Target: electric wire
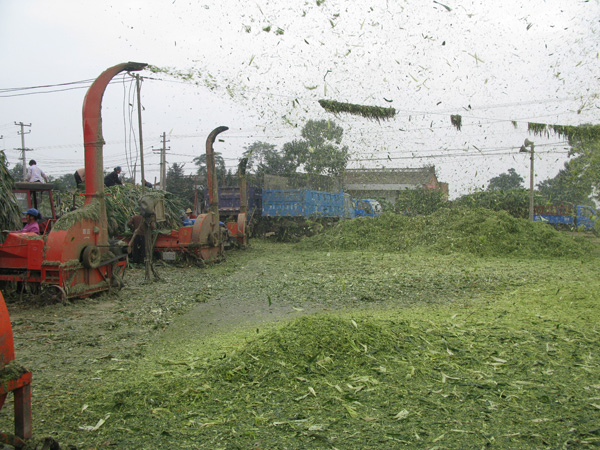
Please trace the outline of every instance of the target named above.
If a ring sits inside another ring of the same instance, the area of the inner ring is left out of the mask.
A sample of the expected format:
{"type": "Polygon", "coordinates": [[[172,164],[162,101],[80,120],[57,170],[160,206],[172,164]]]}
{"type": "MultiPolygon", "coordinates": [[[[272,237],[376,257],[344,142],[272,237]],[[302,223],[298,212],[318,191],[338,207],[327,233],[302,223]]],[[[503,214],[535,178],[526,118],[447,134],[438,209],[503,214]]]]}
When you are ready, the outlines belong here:
{"type": "MultiPolygon", "coordinates": [[[[73,90],[83,89],[87,89],[92,84],[90,83],[87,85],[70,87],[66,87],[61,89],[54,89],[45,91],[37,92],[28,92],[13,94],[6,94],[6,92],[11,92],[9,91],[4,92],[0,91],[0,98],[6,98],[13,97],[26,96],[40,94],[45,94],[54,93],[73,90]]],[[[111,80],[108,84],[117,84],[120,82],[117,80],[111,80]]]]}
{"type": "Polygon", "coordinates": [[[0,92],[7,92],[25,90],[37,89],[42,88],[55,87],[86,83],[87,84],[91,84],[95,79],[88,79],[86,80],[82,80],[62,83],[42,85],[32,86],[27,87],[5,88],[0,88],[0,92]]]}
{"type": "MultiPolygon", "coordinates": [[[[541,104],[557,103],[579,101],[583,101],[584,97],[580,96],[573,96],[571,97],[562,97],[554,99],[547,99],[512,102],[470,107],[469,112],[473,111],[484,110],[541,104]]],[[[35,86],[12,88],[0,88],[0,94],[4,94],[8,92],[14,92],[26,90],[43,89],[53,87],[70,86],[76,84],[87,84],[84,86],[77,86],[72,89],[88,88],[95,79],[89,79],[62,83],[35,86]]],[[[440,111],[412,110],[405,110],[397,109],[396,116],[403,115],[409,116],[418,115],[446,115],[466,108],[464,107],[457,107],[440,111]]],[[[292,96],[284,94],[275,93],[271,91],[267,92],[257,89],[247,88],[246,91],[269,97],[281,97],[293,101],[298,100],[298,96],[292,96]]],[[[203,87],[202,85],[194,84],[185,81],[171,80],[149,76],[140,77],[141,80],[156,81],[181,84],[192,87],[203,87]]],[[[545,116],[536,116],[532,118],[522,118],[515,120],[514,119],[482,117],[466,115],[463,112],[464,117],[473,119],[507,121],[516,122],[527,120],[531,121],[533,118],[553,116],[557,114],[552,114],[545,116]]],[[[19,94],[16,95],[27,95],[39,93],[49,93],[62,91],[62,88],[57,90],[19,94]]],[[[597,99],[599,94],[590,94],[588,99],[597,99]]],[[[303,101],[310,102],[315,100],[312,98],[302,98],[303,101]]],[[[117,80],[111,80],[110,84],[121,83],[117,80]]],[[[132,76],[129,74],[124,74],[124,78],[127,75],[132,76]]],[[[4,95],[0,95],[0,97],[7,97],[4,95]]]]}
{"type": "MultiPolygon", "coordinates": [[[[408,152],[404,150],[388,151],[390,150],[372,151],[371,155],[382,153],[387,155],[379,158],[352,158],[349,162],[392,160],[403,159],[438,158],[452,158],[476,156],[498,156],[514,154],[513,150],[496,153],[490,153],[498,150],[494,148],[476,148],[477,152],[460,149],[447,149],[447,151],[457,150],[462,152],[457,154],[449,153],[428,154],[422,150],[403,156],[389,156],[408,152]]],[[[124,104],[125,157],[129,171],[136,170],[138,157],[136,135],[133,123],[132,90],[133,78],[129,86],[128,98],[130,107],[128,111],[124,104]],[[134,162],[132,152],[132,146],[136,148],[134,162]],[[127,115],[129,116],[129,127],[127,127],[127,115]]],[[[473,107],[472,111],[538,104],[556,103],[581,100],[579,97],[565,97],[556,99],[536,100],[490,105],[483,107],[473,107]]],[[[283,139],[293,137],[288,131],[271,134],[258,135],[249,130],[244,132],[234,133],[227,136],[228,139],[283,139]]],[[[507,121],[520,123],[532,118],[521,118],[517,120],[463,115],[465,120],[485,120],[490,122],[484,123],[464,123],[462,127],[489,125],[507,121]]],[[[0,94],[37,89],[44,89],[52,87],[69,86],[76,84],[91,83],[95,80],[81,80],[81,81],[48,85],[17,88],[0,89],[0,94]]],[[[445,126],[435,126],[407,129],[398,129],[378,130],[378,134],[407,133],[428,130],[432,131],[454,128],[453,124],[445,126]]],[[[410,116],[446,115],[453,110],[441,111],[432,111],[402,110],[402,114],[410,116]]],[[[81,147],[81,143],[64,145],[39,147],[38,150],[57,148],[64,148],[81,147]]],[[[170,135],[171,139],[200,138],[205,136],[199,134],[188,135],[170,135]]],[[[149,77],[142,77],[142,79],[179,83],[190,86],[189,82],[161,79],[149,77]]],[[[267,93],[257,90],[256,93],[267,96],[277,96],[290,99],[297,98],[271,92],[267,93]]],[[[537,119],[547,117],[555,117],[573,112],[569,111],[534,117],[537,119]]],[[[64,89],[57,89],[52,91],[36,92],[17,94],[7,96],[26,95],[37,93],[44,93],[59,92],[64,89]]],[[[344,135],[355,136],[365,136],[360,130],[355,133],[348,131],[344,135]]],[[[126,99],[125,74],[122,81],[112,80],[122,84],[124,88],[124,103],[126,99]]],[[[198,155],[171,153],[175,156],[195,157],[198,155]]],[[[551,143],[547,144],[539,144],[538,147],[554,145],[558,145],[562,143],[551,143]]],[[[89,86],[68,87],[63,90],[85,88],[89,86]]],[[[223,158],[227,161],[237,161],[237,158],[223,158]]],[[[559,153],[563,151],[553,151],[543,152],[536,153],[559,153]]],[[[116,144],[121,141],[114,141],[106,144],[116,144]]],[[[434,149],[428,151],[440,151],[440,149],[434,149]]]]}

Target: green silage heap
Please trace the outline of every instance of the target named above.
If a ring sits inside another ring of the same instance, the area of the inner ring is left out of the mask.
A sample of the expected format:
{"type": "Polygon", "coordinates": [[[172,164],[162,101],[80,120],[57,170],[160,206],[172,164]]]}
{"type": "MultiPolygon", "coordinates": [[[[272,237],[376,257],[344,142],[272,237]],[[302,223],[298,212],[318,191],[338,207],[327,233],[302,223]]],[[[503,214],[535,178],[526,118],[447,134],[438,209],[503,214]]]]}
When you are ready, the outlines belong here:
{"type": "Polygon", "coordinates": [[[388,252],[401,252],[426,251],[440,254],[459,253],[481,256],[514,256],[531,258],[564,257],[576,258],[592,255],[598,251],[592,244],[581,238],[575,238],[565,233],[559,232],[546,224],[515,218],[503,211],[498,212],[486,209],[447,208],[442,209],[431,215],[413,217],[391,213],[385,213],[379,217],[366,217],[343,221],[321,234],[304,240],[298,246],[305,249],[365,250],[388,252]]]}

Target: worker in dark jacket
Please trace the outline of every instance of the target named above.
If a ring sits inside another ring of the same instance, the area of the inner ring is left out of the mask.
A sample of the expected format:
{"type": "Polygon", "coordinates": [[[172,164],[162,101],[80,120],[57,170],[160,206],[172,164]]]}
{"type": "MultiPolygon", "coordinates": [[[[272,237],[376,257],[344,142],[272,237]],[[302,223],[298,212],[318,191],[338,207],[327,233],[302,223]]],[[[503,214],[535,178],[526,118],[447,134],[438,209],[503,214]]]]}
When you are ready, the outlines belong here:
{"type": "Polygon", "coordinates": [[[145,259],[145,235],[147,230],[144,217],[139,214],[132,216],[128,223],[128,226],[134,233],[130,241],[128,250],[132,255],[132,263],[144,263],[145,259]]]}
{"type": "Polygon", "coordinates": [[[105,176],[104,181],[105,186],[108,187],[116,185],[122,185],[122,183],[120,179],[119,180],[119,176],[121,172],[121,168],[122,167],[118,166],[114,168],[113,172],[112,172],[105,176]]]}
{"type": "Polygon", "coordinates": [[[81,168],[77,170],[76,170],[74,174],[74,178],[76,183],[76,187],[79,188],[81,184],[85,183],[85,168],[81,168]]]}

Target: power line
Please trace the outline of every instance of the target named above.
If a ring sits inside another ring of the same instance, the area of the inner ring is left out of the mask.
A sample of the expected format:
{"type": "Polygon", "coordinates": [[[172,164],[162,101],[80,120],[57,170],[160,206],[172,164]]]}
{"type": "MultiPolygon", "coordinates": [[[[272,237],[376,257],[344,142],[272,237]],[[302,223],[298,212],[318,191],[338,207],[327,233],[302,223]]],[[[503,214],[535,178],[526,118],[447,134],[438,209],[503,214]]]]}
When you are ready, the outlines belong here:
{"type": "MultiPolygon", "coordinates": [[[[85,89],[89,88],[91,86],[91,82],[88,85],[69,87],[64,88],[38,92],[28,92],[12,94],[5,94],[8,92],[15,92],[10,90],[6,90],[4,91],[0,90],[0,98],[16,97],[40,94],[44,94],[60,92],[72,90],[85,89]]],[[[121,82],[117,80],[112,80],[107,84],[116,84],[121,82]]],[[[45,88],[40,86],[41,87],[22,88],[25,89],[30,89],[45,88]]]]}
{"type": "MultiPolygon", "coordinates": [[[[513,151],[500,151],[485,153],[478,153],[472,152],[468,153],[440,154],[414,155],[408,156],[386,157],[360,158],[349,159],[349,162],[372,161],[385,161],[414,159],[430,159],[437,158],[441,159],[471,157],[489,157],[500,156],[515,155],[519,153],[514,151],[514,148],[513,151]]],[[[563,153],[563,151],[548,151],[544,152],[536,152],[539,154],[548,154],[563,153]]]]}
{"type": "MultiPolygon", "coordinates": [[[[32,86],[11,88],[0,88],[0,94],[9,94],[7,95],[0,95],[0,97],[12,97],[16,96],[58,92],[75,89],[82,89],[90,86],[94,79],[83,80],[61,83],[32,86]],[[56,87],[67,87],[64,89],[54,89],[49,91],[12,94],[11,93],[30,90],[54,88],[56,87]],[[68,87],[79,84],[85,84],[85,86],[80,86],[68,87]]],[[[468,112],[520,106],[525,106],[539,104],[560,103],[570,101],[574,101],[583,100],[584,97],[562,97],[553,99],[529,100],[525,101],[501,103],[488,105],[469,107],[468,112]]],[[[440,111],[406,110],[397,109],[399,114],[408,116],[417,115],[446,115],[467,108],[463,107],[457,107],[440,111]]],[[[262,95],[269,97],[279,97],[286,98],[291,101],[298,99],[298,96],[293,96],[271,92],[266,92],[259,89],[254,89],[248,88],[247,91],[262,95]]],[[[199,87],[186,81],[170,80],[146,76],[148,77],[141,77],[145,80],[182,84],[192,87],[199,87]]],[[[485,117],[467,116],[474,119],[491,120],[514,121],[511,119],[501,119],[485,117]]],[[[302,100],[308,102],[313,102],[314,98],[303,98],[302,100]]],[[[590,94],[587,98],[597,98],[597,94],[590,94]]],[[[109,84],[120,83],[118,80],[112,80],[109,84]]]]}
{"type": "MultiPolygon", "coordinates": [[[[538,104],[559,103],[567,101],[575,101],[583,99],[583,96],[565,97],[552,99],[534,100],[494,104],[482,106],[469,106],[469,111],[493,109],[520,106],[525,106],[538,104]]],[[[396,107],[396,111],[406,115],[447,115],[467,108],[462,106],[440,111],[399,110],[396,107]]],[[[281,94],[270,91],[268,93],[259,89],[246,88],[245,91],[269,97],[281,97],[293,101],[300,99],[307,102],[313,102],[314,98],[302,98],[298,96],[291,96],[288,94],[281,94]]],[[[160,81],[170,83],[184,84],[190,86],[197,86],[189,82],[176,80],[167,80],[163,78],[145,77],[147,79],[153,81],[160,81]]],[[[588,98],[597,98],[598,94],[589,94],[588,98]]]]}
{"type": "MultiPolygon", "coordinates": [[[[489,147],[480,147],[472,146],[474,151],[481,153],[485,153],[485,151],[507,150],[517,148],[513,146],[489,147]]],[[[450,148],[421,149],[417,151],[420,153],[435,152],[439,152],[440,150],[449,151],[466,151],[470,150],[469,146],[466,148],[450,148]]],[[[378,151],[375,150],[367,152],[373,154],[387,154],[402,153],[410,150],[399,150],[395,151],[383,150],[378,151]]],[[[556,142],[540,144],[536,147],[550,147],[566,145],[568,141],[560,141],[556,142]]],[[[413,150],[413,155],[417,152],[413,150]]]]}
{"type": "Polygon", "coordinates": [[[35,89],[54,87],[64,86],[87,83],[90,84],[95,80],[93,79],[84,80],[68,82],[55,84],[41,85],[25,87],[7,88],[0,88],[0,93],[35,89]]]}

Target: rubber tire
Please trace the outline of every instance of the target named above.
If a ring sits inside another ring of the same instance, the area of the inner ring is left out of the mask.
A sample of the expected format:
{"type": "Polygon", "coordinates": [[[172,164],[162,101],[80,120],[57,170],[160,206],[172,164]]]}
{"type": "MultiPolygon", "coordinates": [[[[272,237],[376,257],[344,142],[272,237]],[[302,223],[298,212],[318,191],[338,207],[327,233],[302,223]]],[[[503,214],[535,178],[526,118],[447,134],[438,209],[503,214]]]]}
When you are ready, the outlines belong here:
{"type": "Polygon", "coordinates": [[[97,268],[100,264],[101,260],[101,255],[98,247],[92,245],[88,245],[90,246],[85,247],[81,255],[81,261],[84,266],[89,269],[93,269],[97,268]]]}

